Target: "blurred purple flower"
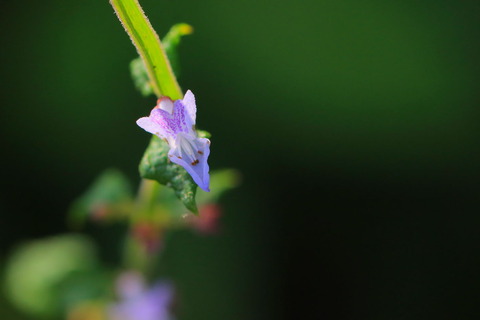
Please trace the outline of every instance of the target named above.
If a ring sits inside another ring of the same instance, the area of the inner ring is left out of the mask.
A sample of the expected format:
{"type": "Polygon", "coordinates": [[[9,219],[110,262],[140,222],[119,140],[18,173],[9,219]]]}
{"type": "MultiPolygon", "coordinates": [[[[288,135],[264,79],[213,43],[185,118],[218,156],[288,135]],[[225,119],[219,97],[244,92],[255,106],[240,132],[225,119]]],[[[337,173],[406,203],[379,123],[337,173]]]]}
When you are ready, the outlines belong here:
{"type": "Polygon", "coordinates": [[[149,132],[156,135],[167,142],[170,146],[170,150],[168,156],[171,161],[183,167],[190,174],[197,185],[205,191],[209,191],[209,167],[207,161],[210,151],[210,141],[205,138],[199,138],[195,130],[196,112],[196,108],[195,97],[189,89],[182,100],[173,101],[168,97],[163,97],[158,100],[157,105],[151,112],[149,117],[143,117],[137,120],[137,125],[149,132]]]}
{"type": "Polygon", "coordinates": [[[108,320],[172,320],[173,318],[170,312],[169,308],[173,298],[173,289],[171,285],[167,283],[158,283],[151,287],[147,288],[141,275],[135,272],[126,272],[120,276],[117,282],[117,291],[122,301],[110,307],[108,320]]]}

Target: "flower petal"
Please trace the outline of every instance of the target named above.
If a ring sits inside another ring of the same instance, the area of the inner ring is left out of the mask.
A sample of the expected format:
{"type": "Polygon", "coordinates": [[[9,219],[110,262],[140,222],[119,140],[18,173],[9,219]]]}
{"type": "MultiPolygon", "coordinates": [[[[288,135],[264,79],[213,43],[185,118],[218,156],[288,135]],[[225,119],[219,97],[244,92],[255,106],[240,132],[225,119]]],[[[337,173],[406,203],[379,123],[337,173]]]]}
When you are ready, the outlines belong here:
{"type": "Polygon", "coordinates": [[[108,319],[113,320],[157,320],[172,319],[170,313],[170,307],[173,297],[173,287],[168,283],[159,282],[153,287],[144,290],[135,296],[129,297],[122,297],[121,302],[111,305],[108,310],[108,319]]]}
{"type": "Polygon", "coordinates": [[[184,106],[191,121],[191,125],[195,125],[196,121],[196,111],[197,113],[195,98],[193,93],[189,90],[185,93],[183,100],[182,98],[182,102],[184,106]]]}
{"type": "Polygon", "coordinates": [[[154,122],[158,124],[166,131],[168,135],[173,137],[180,132],[188,133],[192,131],[184,106],[177,100],[173,109],[173,113],[172,114],[164,110],[159,108],[155,108],[151,111],[150,115],[150,119],[154,122]]]}
{"type": "Polygon", "coordinates": [[[172,135],[164,129],[161,125],[154,121],[153,121],[151,117],[143,117],[139,119],[138,119],[136,123],[140,127],[146,131],[153,134],[158,136],[162,139],[164,138],[168,138],[172,135]]]}
{"type": "Polygon", "coordinates": [[[169,153],[169,157],[171,161],[183,167],[191,176],[200,188],[208,192],[210,191],[209,186],[210,181],[209,172],[208,157],[210,153],[210,141],[205,138],[195,138],[188,141],[193,150],[193,154],[181,146],[185,143],[178,140],[183,139],[181,134],[180,139],[177,137],[176,143],[175,147],[170,149],[169,153]]]}
{"type": "Polygon", "coordinates": [[[198,138],[195,128],[196,114],[196,107],[195,98],[192,92],[188,90],[183,99],[174,101],[172,108],[171,101],[167,96],[159,99],[157,105],[151,112],[149,117],[140,118],[136,123],[145,130],[167,140],[170,147],[169,158],[172,162],[182,166],[192,177],[195,182],[205,191],[209,191],[209,167],[207,162],[210,151],[210,141],[205,138],[198,138]]]}

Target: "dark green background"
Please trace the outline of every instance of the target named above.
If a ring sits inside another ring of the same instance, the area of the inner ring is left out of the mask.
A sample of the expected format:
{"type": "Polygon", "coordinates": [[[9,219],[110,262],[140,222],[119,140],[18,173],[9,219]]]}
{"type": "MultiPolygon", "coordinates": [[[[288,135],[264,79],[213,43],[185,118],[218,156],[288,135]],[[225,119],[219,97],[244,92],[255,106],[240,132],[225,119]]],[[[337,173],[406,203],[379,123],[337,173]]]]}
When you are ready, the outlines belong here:
{"type": "MultiPolygon", "coordinates": [[[[181,320],[293,319],[479,319],[480,214],[479,210],[480,106],[479,75],[480,2],[447,0],[425,1],[313,1],[142,0],[144,8],[158,32],[163,35],[174,22],[187,22],[194,26],[196,33],[181,44],[181,86],[197,94],[199,126],[213,133],[211,168],[237,167],[243,173],[243,186],[224,198],[223,232],[219,237],[203,238],[184,232],[175,236],[168,250],[169,271],[181,290],[184,303],[181,320]]],[[[105,167],[117,166],[137,182],[136,168],[149,137],[134,124],[136,119],[147,114],[156,101],[142,98],[133,88],[127,65],[137,54],[106,0],[45,0],[41,1],[5,1],[0,4],[1,61],[0,260],[4,260],[17,241],[64,232],[66,208],[105,167]]],[[[10,307],[3,303],[0,318],[16,319],[10,307]]]]}

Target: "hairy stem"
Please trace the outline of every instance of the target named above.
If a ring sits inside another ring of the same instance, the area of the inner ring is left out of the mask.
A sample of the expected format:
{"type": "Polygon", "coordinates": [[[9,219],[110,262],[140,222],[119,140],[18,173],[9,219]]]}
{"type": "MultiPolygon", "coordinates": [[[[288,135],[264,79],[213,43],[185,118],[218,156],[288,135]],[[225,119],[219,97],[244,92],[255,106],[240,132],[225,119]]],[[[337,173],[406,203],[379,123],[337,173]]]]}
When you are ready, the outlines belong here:
{"type": "Polygon", "coordinates": [[[182,98],[182,93],[157,33],[155,32],[137,0],[109,0],[125,30],[130,37],[144,63],[154,91],[157,97],[164,96],[169,96],[173,101],[182,98]]]}

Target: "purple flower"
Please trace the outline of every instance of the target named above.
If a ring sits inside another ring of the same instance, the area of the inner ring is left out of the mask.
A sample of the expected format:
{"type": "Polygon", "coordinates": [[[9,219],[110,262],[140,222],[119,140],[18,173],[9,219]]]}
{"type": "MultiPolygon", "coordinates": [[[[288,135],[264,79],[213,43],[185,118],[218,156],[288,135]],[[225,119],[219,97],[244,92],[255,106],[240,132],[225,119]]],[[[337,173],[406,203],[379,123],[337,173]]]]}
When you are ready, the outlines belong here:
{"type": "Polygon", "coordinates": [[[190,174],[197,185],[205,191],[209,191],[209,167],[207,161],[210,151],[210,141],[205,138],[199,138],[195,130],[196,110],[195,98],[192,92],[188,90],[183,99],[174,101],[167,97],[160,98],[148,117],[144,117],[137,120],[137,125],[149,132],[156,135],[167,142],[170,146],[170,150],[168,156],[171,161],[183,167],[190,174]]]}
{"type": "Polygon", "coordinates": [[[132,272],[126,272],[121,275],[117,282],[117,291],[122,301],[110,307],[108,315],[108,320],[169,320],[173,319],[170,313],[169,309],[173,296],[173,291],[171,285],[164,283],[158,283],[150,288],[146,288],[142,277],[138,273],[132,272]]]}

